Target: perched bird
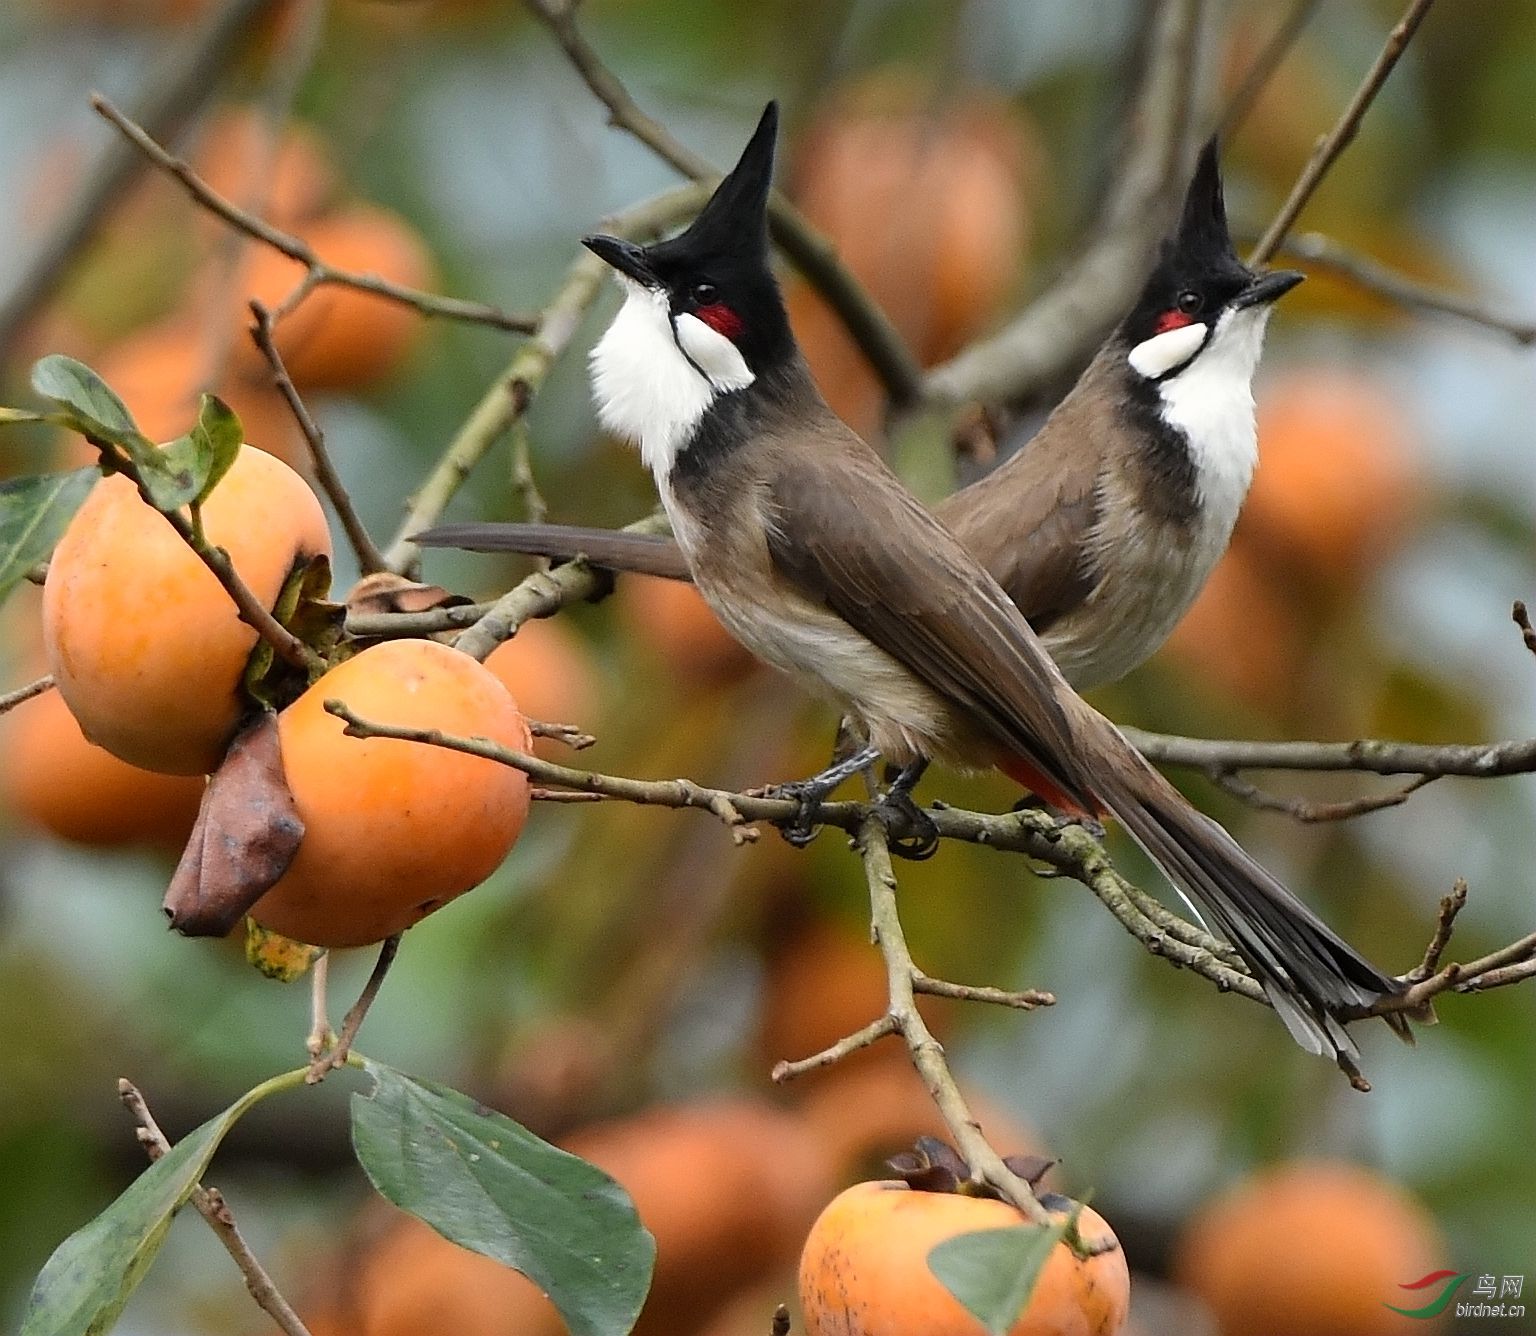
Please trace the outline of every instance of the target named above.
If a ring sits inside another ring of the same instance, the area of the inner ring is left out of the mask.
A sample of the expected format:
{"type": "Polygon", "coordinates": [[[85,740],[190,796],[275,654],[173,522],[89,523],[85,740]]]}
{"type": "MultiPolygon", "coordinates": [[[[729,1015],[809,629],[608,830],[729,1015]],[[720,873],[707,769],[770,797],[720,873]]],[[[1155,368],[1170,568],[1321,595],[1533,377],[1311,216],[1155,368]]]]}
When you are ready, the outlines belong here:
{"type": "MultiPolygon", "coordinates": [[[[1215,140],[1200,153],[1179,218],[1135,304],[1036,435],[994,471],[939,503],[934,512],[995,578],[1029,622],[1068,681],[1079,690],[1118,680],[1159,649],[1192,603],[1227,546],[1258,458],[1251,385],[1272,303],[1303,279],[1296,271],[1252,272],[1237,258],[1228,229],[1215,140]]],[[[672,537],[548,524],[463,524],[439,527],[419,537],[426,544],[586,558],[605,568],[688,579],[688,564],[672,537]]]]}
{"type": "MultiPolygon", "coordinates": [[[[692,579],[723,624],[754,653],[839,704],[876,753],[903,769],[887,798],[903,801],[932,757],[973,768],[995,766],[1066,812],[1113,814],[1163,871],[1233,944],[1300,1045],[1347,1063],[1357,1052],[1343,1024],[1402,987],[1364,959],[1247,854],[1220,826],[1197,811],[1103,717],[1076,694],[1008,594],[949,529],[909,493],[876,452],[834,415],[819,394],[794,339],[769,262],[766,218],[778,114],[771,103],[736,166],[683,234],[647,247],[603,235],[584,243],[618,272],[626,300],[590,356],[595,399],[604,427],[639,444],[692,579]]],[[[1199,429],[1205,396],[1166,394],[1160,387],[1207,357],[1249,364],[1257,349],[1256,317],[1232,299],[1253,281],[1244,271],[1215,264],[1199,312],[1173,287],[1162,312],[1142,311],[1122,348],[1143,403],[1199,429]]],[[[1203,466],[1195,447],[1176,455],[1180,437],[1169,432],[1159,472],[1199,491],[1203,466]]],[[[1111,491],[1094,526],[1104,534],[1126,531],[1108,511],[1130,502],[1111,491]]],[[[1387,1019],[1403,1034],[1408,1023],[1396,1013],[1387,1019]]],[[[1164,508],[1188,514],[1194,500],[1164,508]]]]}

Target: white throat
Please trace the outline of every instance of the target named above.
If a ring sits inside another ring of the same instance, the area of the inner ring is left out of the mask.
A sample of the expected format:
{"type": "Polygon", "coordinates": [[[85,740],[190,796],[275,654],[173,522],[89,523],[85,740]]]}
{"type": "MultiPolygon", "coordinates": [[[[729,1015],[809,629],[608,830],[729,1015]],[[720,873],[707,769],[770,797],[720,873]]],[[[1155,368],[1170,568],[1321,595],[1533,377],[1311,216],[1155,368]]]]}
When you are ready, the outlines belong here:
{"type": "Polygon", "coordinates": [[[1162,419],[1185,436],[1197,479],[1204,528],[1224,548],[1250,485],[1258,457],[1252,381],[1260,356],[1265,328],[1272,308],[1266,304],[1226,311],[1219,317],[1205,345],[1187,366],[1155,384],[1162,419]]]}
{"type": "Polygon", "coordinates": [[[668,493],[667,481],[679,452],[686,449],[695,428],[718,394],[748,387],[755,378],[735,343],[689,313],[672,318],[665,289],[650,289],[621,276],[627,299],[589,358],[594,396],[600,421],[608,431],[639,444],[643,459],[665,497],[668,493]]]}

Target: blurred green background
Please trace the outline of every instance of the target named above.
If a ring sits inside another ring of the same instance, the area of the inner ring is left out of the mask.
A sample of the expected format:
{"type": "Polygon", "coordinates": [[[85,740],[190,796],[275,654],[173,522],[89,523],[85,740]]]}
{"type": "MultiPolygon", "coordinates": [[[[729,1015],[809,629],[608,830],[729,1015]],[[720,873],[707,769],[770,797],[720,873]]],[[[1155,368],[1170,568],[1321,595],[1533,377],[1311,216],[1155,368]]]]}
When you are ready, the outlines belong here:
{"type": "MultiPolygon", "coordinates": [[[[1509,620],[1511,601],[1536,595],[1536,384],[1530,353],[1495,331],[1406,311],[1320,275],[1279,307],[1257,385],[1264,462],[1231,559],[1167,651],[1095,702],[1120,722],[1201,735],[1456,740],[1528,736],[1536,719],[1536,666],[1509,620]]],[[[1079,886],[1035,880],[1021,860],[950,846],[931,862],[897,869],[918,962],[937,975],[1057,992],[1052,1010],[950,1016],[950,1054],[972,1088],[1064,1161],[1057,1180],[1114,1221],[1138,1270],[1164,1271],[1179,1227],[1199,1203],[1261,1162],[1321,1154],[1374,1166],[1422,1200],[1446,1240],[1435,1266],[1536,1278],[1536,989],[1448,998],[1414,1050],[1362,1031],[1368,1097],[1295,1049],[1271,1015],[1147,957],[1079,886]]],[[[788,179],[929,360],[945,356],[1029,300],[1069,259],[1108,172],[1140,9],[1110,0],[835,1],[594,0],[581,11],[592,39],[641,101],[691,146],[726,164],[768,96],[784,101],[788,179]],[[851,150],[865,116],[908,127],[889,164],[851,150]],[[909,210],[940,256],[877,241],[909,210]]],[[[370,1055],[470,1091],[554,1135],[590,1118],[727,1088],[770,1096],[769,1067],[807,1035],[763,1008],[865,1022],[869,980],[827,964],[774,984],[829,922],[856,940],[864,910],[858,866],[832,834],[798,856],[771,834],[742,850],[700,815],[544,804],[494,880],[412,931],[362,1039],[370,1055]]],[[[80,847],[5,809],[0,834],[0,1314],[18,1314],[30,1279],[58,1241],[121,1190],[141,1161],[112,1082],[129,1075],[175,1136],[300,1055],[308,988],[268,983],[231,946],[168,936],[158,907],[174,852],[80,847]]],[[[369,201],[395,211],[431,254],[438,290],[529,311],[545,302],[596,219],[674,183],[670,171],[606,120],[545,31],[512,3],[337,0],[308,55],[295,26],[252,36],[181,143],[192,153],[221,108],[291,106],[330,163],[317,218],[369,201]]],[[[1502,313],[1536,319],[1536,8],[1519,0],[1437,8],[1300,224],[1502,313]]],[[[529,644],[530,674],[600,742],[577,761],[605,771],[749,787],[816,766],[833,719],[722,647],[692,609],[623,581],[615,598],[562,616],[568,637],[529,644]]],[[[1418,961],[1439,899],[1461,875],[1472,889],[1452,955],[1476,955],[1531,930],[1534,783],[1443,779],[1398,807],[1342,824],[1302,825],[1192,782],[1188,791],[1370,956],[1396,971],[1418,961]]],[[[0,13],[0,292],[18,279],[111,133],[85,106],[92,88],[130,105],[200,14],[194,2],[30,0],[0,13]]],[[[241,281],[226,240],[161,178],[140,177],[4,368],[6,403],[24,402],[29,358],[59,349],[105,368],[129,336],[177,318],[219,340],[241,281]]],[[[430,321],[383,381],[311,396],[343,474],[375,535],[389,537],[410,491],[517,346],[499,331],[430,321]]],[[[214,1175],[281,1282],[301,1291],[369,1194],[346,1148],[342,1079],[259,1110],[230,1140],[214,1175]]],[[[1233,228],[1256,236],[1373,57],[1397,7],[1377,0],[1328,0],[1225,151],[1233,228]]],[[[615,305],[606,291],[528,419],[537,478],[556,519],[627,523],[653,504],[639,460],[598,435],[586,393],[583,353],[615,305]]],[[[124,1333],[240,1332],[262,1328],[209,1232],[186,1220],[120,1324],[124,1333]]],[[[1212,6],[1213,107],[1277,26],[1281,5],[1212,6]]],[[[796,320],[838,406],[878,431],[879,403],[802,292],[796,320]]],[[[6,688],[35,675],[37,591],[25,587],[0,616],[6,688]]],[[[489,558],[430,554],[426,577],[476,596],[504,590],[523,568],[489,558]]],[[[450,518],[515,514],[504,443],[453,503],[450,518]]],[[[1385,787],[1369,776],[1268,776],[1277,791],[1327,800],[1385,787]]],[[[927,795],[1001,811],[1013,798],[1007,784],[933,775],[927,795]]],[[[57,459],[58,443],[16,436],[0,444],[0,473],[57,459]]],[[[18,720],[4,721],[0,758],[12,807],[27,781],[18,720]]],[[[366,977],[367,952],[333,969],[338,1010],[366,977]]],[[[1156,877],[1116,841],[1127,871],[1155,889],[1156,877]]]]}

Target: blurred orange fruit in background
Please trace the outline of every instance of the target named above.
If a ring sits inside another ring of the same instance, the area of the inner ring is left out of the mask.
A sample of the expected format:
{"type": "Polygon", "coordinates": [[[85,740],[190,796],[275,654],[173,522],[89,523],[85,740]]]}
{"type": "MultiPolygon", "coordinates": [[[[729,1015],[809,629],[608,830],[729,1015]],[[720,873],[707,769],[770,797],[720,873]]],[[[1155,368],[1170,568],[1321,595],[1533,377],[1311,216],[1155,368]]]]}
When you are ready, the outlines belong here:
{"type": "MultiPolygon", "coordinates": [[[[485,660],[485,666],[504,684],[527,719],[551,723],[573,724],[586,731],[595,725],[600,706],[601,685],[585,640],[566,622],[558,618],[537,618],[523,624],[513,638],[500,644],[485,660]]],[[[557,760],[569,758],[571,752],[555,739],[534,738],[535,752],[557,760]]]]}
{"type": "Polygon", "coordinates": [[[1447,1246],[1425,1211],[1403,1189],[1381,1175],[1353,1164],[1318,1160],[1290,1162],[1256,1172],[1195,1213],[1175,1243],[1174,1277],[1208,1304],[1224,1336],[1390,1336],[1444,1330],[1444,1321],[1404,1317],[1385,1305],[1415,1309],[1436,1295],[1400,1288],[1447,1264],[1447,1246]]]}
{"type": "Polygon", "coordinates": [[[615,603],[619,617],[629,634],[645,645],[679,676],[691,682],[728,681],[744,675],[757,660],[722,625],[693,584],[642,575],[627,575],[618,581],[615,603]]]}

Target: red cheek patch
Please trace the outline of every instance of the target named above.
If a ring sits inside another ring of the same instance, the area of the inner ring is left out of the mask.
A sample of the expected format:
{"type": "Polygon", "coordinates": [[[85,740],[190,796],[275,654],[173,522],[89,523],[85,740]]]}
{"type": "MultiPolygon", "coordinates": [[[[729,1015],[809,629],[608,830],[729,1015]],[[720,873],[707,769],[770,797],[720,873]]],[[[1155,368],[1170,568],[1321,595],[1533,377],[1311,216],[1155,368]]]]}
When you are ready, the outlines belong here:
{"type": "Polygon", "coordinates": [[[1170,309],[1158,317],[1154,327],[1154,333],[1159,334],[1175,329],[1185,327],[1193,323],[1193,317],[1177,309],[1170,309]]]}
{"type": "Polygon", "coordinates": [[[715,331],[734,341],[743,328],[742,321],[732,309],[723,303],[716,303],[700,307],[695,312],[696,316],[715,331]]]}

